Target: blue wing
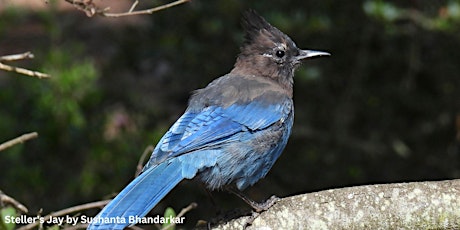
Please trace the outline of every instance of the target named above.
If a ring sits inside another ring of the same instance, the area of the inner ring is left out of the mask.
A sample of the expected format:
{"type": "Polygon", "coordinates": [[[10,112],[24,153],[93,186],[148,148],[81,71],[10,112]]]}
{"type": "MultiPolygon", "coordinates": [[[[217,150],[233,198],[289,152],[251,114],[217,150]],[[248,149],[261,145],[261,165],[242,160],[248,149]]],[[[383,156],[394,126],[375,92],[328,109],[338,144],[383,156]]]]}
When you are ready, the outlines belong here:
{"type": "Polygon", "coordinates": [[[230,143],[237,140],[234,134],[244,131],[255,131],[264,129],[276,122],[283,122],[288,116],[292,109],[292,104],[290,100],[286,100],[284,104],[277,104],[269,105],[256,100],[246,104],[234,104],[226,108],[218,106],[210,106],[198,112],[191,110],[187,110],[176,122],[158,143],[146,168],[150,167],[153,164],[157,164],[167,159],[191,152],[195,152],[200,150],[215,149],[221,145],[230,143]]]}

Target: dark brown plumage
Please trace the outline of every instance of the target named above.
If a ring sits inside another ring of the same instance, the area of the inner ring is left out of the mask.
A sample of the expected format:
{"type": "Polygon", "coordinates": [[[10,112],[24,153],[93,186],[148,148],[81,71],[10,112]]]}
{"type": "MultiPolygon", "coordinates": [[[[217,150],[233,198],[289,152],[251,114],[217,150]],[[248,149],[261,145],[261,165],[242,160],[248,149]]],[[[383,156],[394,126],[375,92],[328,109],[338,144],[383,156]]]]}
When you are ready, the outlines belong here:
{"type": "Polygon", "coordinates": [[[314,57],[329,55],[328,53],[315,51],[304,50],[300,50],[292,40],[285,34],[270,24],[253,10],[248,10],[244,15],[242,23],[246,31],[244,44],[242,45],[240,54],[237,59],[231,74],[239,75],[260,76],[274,80],[292,93],[292,89],[294,72],[303,59],[314,57]]]}

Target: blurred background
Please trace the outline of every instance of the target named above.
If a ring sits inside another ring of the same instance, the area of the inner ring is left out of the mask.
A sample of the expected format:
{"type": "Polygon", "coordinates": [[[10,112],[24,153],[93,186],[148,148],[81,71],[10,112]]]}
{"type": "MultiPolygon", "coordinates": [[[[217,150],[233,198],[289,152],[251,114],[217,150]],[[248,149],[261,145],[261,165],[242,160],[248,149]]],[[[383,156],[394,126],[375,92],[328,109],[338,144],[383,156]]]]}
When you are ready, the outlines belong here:
{"type": "MultiPolygon", "coordinates": [[[[255,9],[270,22],[291,37],[299,47],[330,52],[332,57],[307,61],[296,73],[294,94],[295,118],[293,132],[286,149],[265,179],[245,192],[255,200],[263,200],[274,194],[281,197],[333,188],[370,184],[460,178],[460,0],[425,1],[421,0],[400,1],[380,0],[346,1],[292,0],[288,1],[196,0],[154,14],[116,18],[90,17],[63,0],[45,1],[0,0],[0,56],[31,51],[36,59],[10,63],[53,75],[51,79],[43,80],[2,71],[0,75],[0,143],[34,130],[40,137],[0,152],[0,189],[28,206],[30,215],[35,215],[41,208],[43,214],[80,204],[109,198],[133,179],[138,160],[146,147],[155,144],[185,109],[190,93],[231,70],[244,36],[240,25],[241,13],[250,8],[255,9]]],[[[198,220],[211,220],[218,210],[249,209],[247,205],[234,196],[225,192],[212,192],[216,207],[202,185],[194,181],[185,181],[173,190],[151,213],[162,214],[167,206],[178,211],[192,202],[198,202],[198,207],[186,215],[187,226],[194,226],[198,220]]],[[[111,12],[127,11],[134,1],[95,1],[102,8],[109,6],[111,12]]],[[[137,10],[167,3],[163,1],[141,1],[137,10]]],[[[98,210],[89,210],[85,215],[95,215],[98,210]]]]}

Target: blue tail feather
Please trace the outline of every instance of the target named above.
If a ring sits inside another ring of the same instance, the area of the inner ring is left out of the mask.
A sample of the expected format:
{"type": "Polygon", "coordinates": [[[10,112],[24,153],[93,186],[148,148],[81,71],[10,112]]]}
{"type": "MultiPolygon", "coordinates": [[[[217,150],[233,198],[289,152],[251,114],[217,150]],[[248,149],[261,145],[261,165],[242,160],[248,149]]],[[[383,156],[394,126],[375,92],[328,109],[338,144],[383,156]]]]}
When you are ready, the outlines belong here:
{"type": "Polygon", "coordinates": [[[111,201],[96,217],[88,228],[92,230],[101,229],[122,229],[129,225],[134,225],[133,217],[143,217],[171,190],[183,179],[181,168],[182,163],[178,159],[173,159],[149,168],[136,178],[111,201]]]}

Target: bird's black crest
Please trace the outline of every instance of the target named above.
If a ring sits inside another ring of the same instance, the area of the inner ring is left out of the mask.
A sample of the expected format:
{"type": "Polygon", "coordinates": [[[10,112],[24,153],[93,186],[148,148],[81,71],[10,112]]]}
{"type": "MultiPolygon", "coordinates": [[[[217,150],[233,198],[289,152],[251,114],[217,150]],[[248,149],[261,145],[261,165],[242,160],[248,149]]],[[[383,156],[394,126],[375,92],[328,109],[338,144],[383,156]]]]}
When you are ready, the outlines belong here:
{"type": "Polygon", "coordinates": [[[275,42],[279,42],[279,39],[282,39],[287,36],[269,23],[253,9],[250,9],[243,14],[242,26],[246,30],[245,39],[243,47],[249,45],[257,40],[260,44],[263,39],[259,39],[261,35],[267,39],[275,42]]]}
{"type": "Polygon", "coordinates": [[[250,9],[244,13],[243,15],[243,19],[242,23],[243,27],[246,31],[246,40],[250,40],[256,36],[260,33],[260,31],[264,29],[268,31],[274,28],[262,17],[254,10],[250,9]]]}

